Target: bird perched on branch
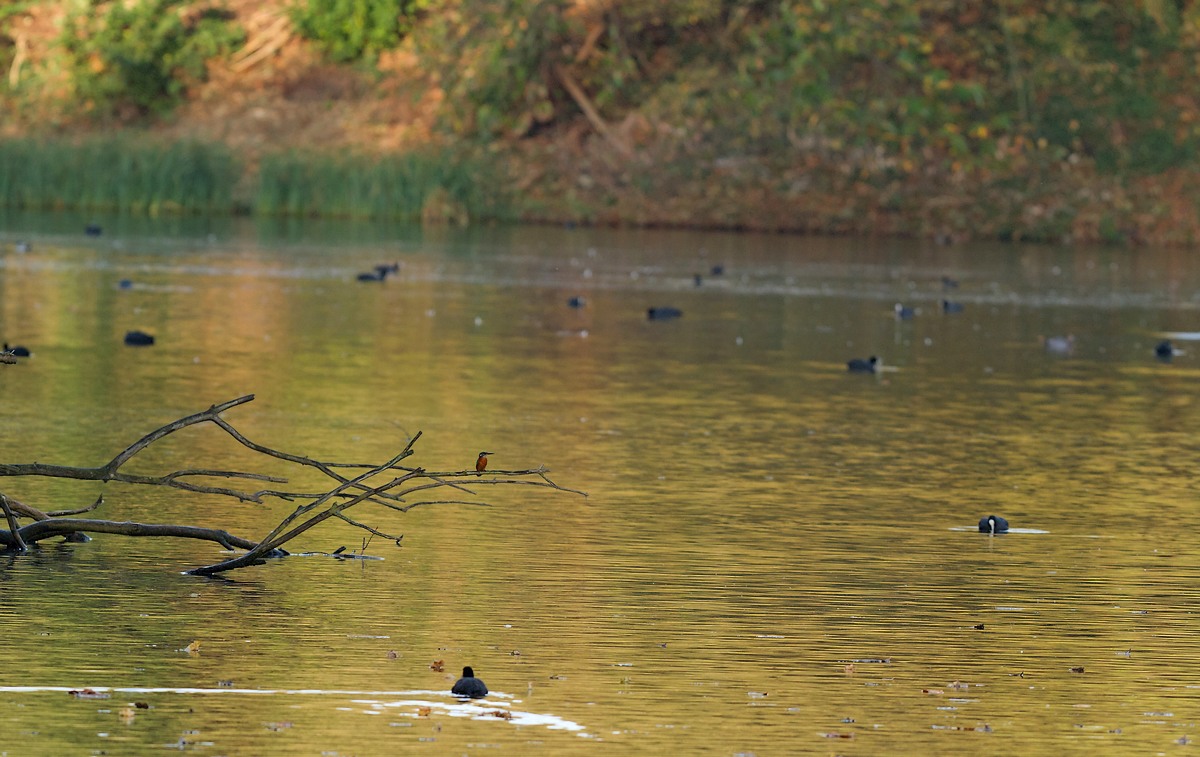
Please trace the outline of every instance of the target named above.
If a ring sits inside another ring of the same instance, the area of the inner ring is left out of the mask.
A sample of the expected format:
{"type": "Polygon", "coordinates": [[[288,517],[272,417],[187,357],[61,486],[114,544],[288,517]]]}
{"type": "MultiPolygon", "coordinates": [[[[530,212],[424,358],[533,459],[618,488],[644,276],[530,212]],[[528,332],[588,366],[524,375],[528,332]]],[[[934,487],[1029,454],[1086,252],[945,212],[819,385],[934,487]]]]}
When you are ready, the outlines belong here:
{"type": "Polygon", "coordinates": [[[479,453],[476,463],[475,468],[477,472],[482,473],[486,469],[488,462],[488,456],[495,453],[484,451],[479,453]]]}
{"type": "Polygon", "coordinates": [[[474,698],[480,698],[484,697],[488,694],[488,690],[483,681],[475,677],[473,669],[469,666],[463,667],[463,677],[456,681],[451,690],[452,694],[463,697],[474,698]]]}

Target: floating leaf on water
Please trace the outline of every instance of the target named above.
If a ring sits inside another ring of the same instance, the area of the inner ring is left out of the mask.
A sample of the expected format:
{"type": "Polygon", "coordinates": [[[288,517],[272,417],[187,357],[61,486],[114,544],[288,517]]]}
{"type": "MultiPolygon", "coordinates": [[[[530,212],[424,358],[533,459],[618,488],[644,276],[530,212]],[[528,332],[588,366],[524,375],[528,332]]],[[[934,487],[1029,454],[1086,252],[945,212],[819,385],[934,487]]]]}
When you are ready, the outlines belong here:
{"type": "Polygon", "coordinates": [[[428,706],[422,706],[417,708],[417,715],[420,717],[429,717],[432,712],[432,708],[428,706]]]}
{"type": "Polygon", "coordinates": [[[935,689],[929,688],[931,689],[922,689],[922,693],[929,695],[943,695],[945,692],[941,689],[935,689]]]}
{"type": "Polygon", "coordinates": [[[893,660],[890,658],[853,658],[851,659],[846,659],[838,660],[838,662],[847,663],[881,664],[890,664],[893,660]]]}
{"type": "Polygon", "coordinates": [[[444,660],[435,660],[429,665],[430,669],[436,672],[444,672],[444,660]]]}
{"type": "Polygon", "coordinates": [[[555,675],[548,676],[550,680],[566,680],[567,677],[562,675],[555,674],[555,675]]]}
{"type": "Polygon", "coordinates": [[[971,686],[968,683],[956,680],[951,682],[947,685],[949,689],[966,690],[971,686]]]}
{"type": "Polygon", "coordinates": [[[975,625],[971,627],[975,630],[984,630],[985,628],[985,624],[981,623],[975,625]]]}
{"type": "Polygon", "coordinates": [[[231,687],[235,684],[232,680],[227,679],[218,681],[218,686],[223,687],[231,687]]]}
{"type": "Polygon", "coordinates": [[[510,652],[510,656],[521,656],[521,652],[518,650],[513,650],[510,652]]]}
{"type": "Polygon", "coordinates": [[[125,707],[118,710],[118,716],[123,723],[129,724],[133,722],[136,716],[136,712],[133,708],[125,707]]]}
{"type": "Polygon", "coordinates": [[[1082,666],[1069,667],[1069,671],[1073,673],[1081,674],[1085,672],[1085,668],[1082,666]]]}
{"type": "Polygon", "coordinates": [[[827,732],[823,733],[819,733],[820,736],[830,739],[849,739],[853,738],[853,733],[827,732]]]}
{"type": "Polygon", "coordinates": [[[767,692],[758,692],[752,691],[748,692],[748,696],[753,699],[764,698],[768,696],[767,692]]]}
{"type": "Polygon", "coordinates": [[[395,650],[388,650],[387,655],[388,659],[396,659],[400,656],[395,650]]]}
{"type": "Polygon", "coordinates": [[[850,675],[854,674],[856,672],[856,668],[853,663],[849,663],[843,666],[843,670],[845,674],[850,675]]]}
{"type": "Polygon", "coordinates": [[[486,714],[502,719],[507,720],[512,720],[514,716],[512,713],[504,710],[494,710],[486,714]]]}
{"type": "Polygon", "coordinates": [[[264,725],[269,730],[277,732],[292,728],[293,724],[289,721],[285,721],[281,722],[269,722],[264,725]]]}
{"type": "Polygon", "coordinates": [[[201,647],[202,642],[199,640],[194,640],[189,644],[182,650],[190,654],[195,654],[199,652],[201,647]]]}

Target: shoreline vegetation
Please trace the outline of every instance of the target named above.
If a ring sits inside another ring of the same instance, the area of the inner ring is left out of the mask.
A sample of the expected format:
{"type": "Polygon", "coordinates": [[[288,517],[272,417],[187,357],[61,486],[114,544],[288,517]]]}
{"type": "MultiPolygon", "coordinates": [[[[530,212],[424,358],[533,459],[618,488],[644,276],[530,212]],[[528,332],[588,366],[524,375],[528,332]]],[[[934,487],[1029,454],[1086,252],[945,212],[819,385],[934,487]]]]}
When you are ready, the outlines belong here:
{"type": "Polygon", "coordinates": [[[0,104],[10,116],[0,127],[0,207],[147,214],[235,214],[355,218],[427,223],[531,222],[919,237],[950,243],[972,239],[1193,246],[1200,238],[1200,6],[1159,0],[1007,1],[981,6],[932,0],[729,2],[722,0],[310,0],[300,2],[145,0],[94,5],[65,1],[11,3],[0,10],[0,104]]]}

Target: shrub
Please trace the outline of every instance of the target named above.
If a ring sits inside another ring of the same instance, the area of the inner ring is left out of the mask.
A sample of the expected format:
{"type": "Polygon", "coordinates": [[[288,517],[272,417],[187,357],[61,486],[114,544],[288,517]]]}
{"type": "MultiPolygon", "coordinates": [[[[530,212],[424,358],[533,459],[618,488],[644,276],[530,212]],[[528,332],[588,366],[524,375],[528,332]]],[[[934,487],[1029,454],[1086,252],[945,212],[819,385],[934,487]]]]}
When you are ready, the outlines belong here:
{"type": "Polygon", "coordinates": [[[395,47],[411,27],[411,19],[424,4],[423,0],[300,0],[292,9],[292,17],[298,32],[303,36],[317,43],[333,61],[342,62],[373,58],[383,51],[395,47]]]}
{"type": "Polygon", "coordinates": [[[168,111],[178,103],[190,84],[203,79],[207,60],[227,53],[244,39],[244,30],[230,22],[231,14],[213,6],[196,6],[177,0],[142,0],[128,5],[121,2],[102,4],[84,3],[66,16],[61,37],[77,94],[93,112],[99,115],[143,116],[168,111]]]}

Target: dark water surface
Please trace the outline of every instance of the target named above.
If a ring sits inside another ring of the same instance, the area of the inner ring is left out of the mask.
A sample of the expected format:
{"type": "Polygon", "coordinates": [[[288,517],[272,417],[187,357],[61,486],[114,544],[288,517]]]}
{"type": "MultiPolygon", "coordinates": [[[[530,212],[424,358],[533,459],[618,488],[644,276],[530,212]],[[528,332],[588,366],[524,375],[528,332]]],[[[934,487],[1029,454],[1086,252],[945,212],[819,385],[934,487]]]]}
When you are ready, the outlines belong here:
{"type": "MultiPolygon", "coordinates": [[[[382,755],[416,753],[999,754],[1161,753],[1200,739],[1200,552],[1196,545],[1200,342],[1200,263],[1188,252],[874,242],[765,236],[529,228],[419,231],[358,225],[108,221],[103,237],[84,238],[82,219],[17,217],[0,230],[0,338],[32,348],[32,359],[0,368],[0,461],[97,465],[157,425],[250,392],[258,398],[225,416],[256,441],[321,458],[382,462],[421,429],[415,464],[438,470],[466,469],[487,448],[494,468],[550,467],[556,480],[590,497],[514,488],[482,492],[492,508],[445,505],[398,515],[355,510],[355,518],[405,536],[403,549],[374,539],[369,562],[298,556],[206,581],[180,572],[224,557],[215,544],[99,536],[88,545],[47,543],[30,555],[0,556],[0,754],[382,755]],[[481,703],[459,704],[447,692],[462,665],[472,665],[494,693],[481,703]],[[1017,532],[993,538],[975,532],[976,520],[992,512],[1009,518],[1017,532]],[[354,274],[395,259],[402,274],[381,284],[358,284],[354,274]],[[888,369],[876,376],[847,374],[845,360],[876,354],[888,369]],[[1174,362],[1157,362],[1152,349],[1164,332],[1182,332],[1174,362]],[[137,327],[159,337],[150,349],[123,348],[120,336],[137,327]],[[1046,352],[1038,337],[1074,335],[1071,354],[1046,352]],[[682,319],[648,322],[647,307],[681,307],[682,319]],[[910,322],[892,316],[896,301],[920,310],[910,322]],[[943,296],[964,303],[963,314],[942,315],[943,296]],[[86,687],[111,697],[79,700],[66,692],[86,687]]],[[[292,509],[290,504],[248,505],[150,489],[11,478],[2,490],[43,509],[79,506],[106,495],[98,517],[217,526],[254,538],[292,509]]],[[[210,428],[188,430],[131,463],[133,472],[229,466],[274,472],[210,428]]],[[[293,545],[316,551],[362,547],[363,531],[330,522],[293,545]]]]}

